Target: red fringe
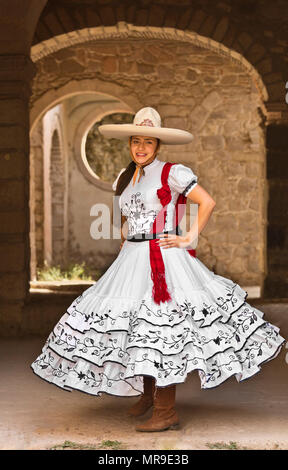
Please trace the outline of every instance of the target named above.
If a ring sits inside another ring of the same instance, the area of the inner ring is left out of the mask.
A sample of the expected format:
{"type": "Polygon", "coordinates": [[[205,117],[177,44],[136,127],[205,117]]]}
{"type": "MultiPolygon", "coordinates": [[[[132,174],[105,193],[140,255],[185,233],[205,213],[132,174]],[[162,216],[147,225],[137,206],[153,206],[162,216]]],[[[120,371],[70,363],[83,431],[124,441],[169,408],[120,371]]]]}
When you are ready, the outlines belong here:
{"type": "Polygon", "coordinates": [[[165,278],[165,271],[164,273],[160,272],[154,273],[152,269],[151,272],[151,277],[153,281],[153,284],[152,293],[154,301],[156,304],[160,304],[160,302],[163,302],[172,300],[172,299],[168,290],[165,278]]]}

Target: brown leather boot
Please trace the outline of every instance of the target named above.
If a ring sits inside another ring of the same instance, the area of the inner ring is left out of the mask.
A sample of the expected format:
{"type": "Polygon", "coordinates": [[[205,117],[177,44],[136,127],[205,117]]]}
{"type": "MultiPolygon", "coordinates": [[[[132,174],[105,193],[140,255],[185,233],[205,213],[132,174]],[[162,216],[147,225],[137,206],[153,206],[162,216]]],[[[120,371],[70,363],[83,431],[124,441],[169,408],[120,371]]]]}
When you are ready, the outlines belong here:
{"type": "Polygon", "coordinates": [[[179,419],[175,409],[176,388],[175,384],[165,387],[156,387],[154,398],[154,402],[153,411],[152,417],[145,422],[135,427],[136,431],[145,431],[149,432],[154,431],[162,431],[170,429],[177,429],[179,425],[179,419]]]}
{"type": "Polygon", "coordinates": [[[153,398],[155,391],[155,381],[154,377],[148,376],[143,376],[144,388],[144,394],[142,394],[140,400],[129,409],[128,410],[128,415],[133,416],[139,416],[144,414],[152,407],[153,403],[153,398]]]}

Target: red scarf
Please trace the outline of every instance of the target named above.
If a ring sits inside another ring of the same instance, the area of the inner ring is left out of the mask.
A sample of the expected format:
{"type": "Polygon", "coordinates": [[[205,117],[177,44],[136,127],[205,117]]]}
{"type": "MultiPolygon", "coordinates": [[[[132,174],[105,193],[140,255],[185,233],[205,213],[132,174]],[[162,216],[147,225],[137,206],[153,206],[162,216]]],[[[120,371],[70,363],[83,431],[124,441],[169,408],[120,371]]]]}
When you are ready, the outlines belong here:
{"type": "MultiPolygon", "coordinates": [[[[155,303],[160,304],[160,302],[171,301],[172,299],[168,291],[165,276],[165,268],[160,247],[157,243],[158,238],[149,240],[151,273],[151,277],[153,281],[153,287],[152,294],[155,303]]],[[[157,190],[157,194],[163,207],[154,220],[150,233],[161,233],[164,229],[167,210],[166,205],[171,201],[172,197],[170,188],[168,184],[168,177],[171,166],[176,163],[167,162],[164,166],[162,171],[161,178],[162,187],[157,190]],[[156,223],[157,225],[157,231],[156,228],[156,223]]],[[[176,202],[173,220],[173,228],[175,228],[180,222],[184,214],[186,201],[187,198],[182,194],[180,194],[176,202]],[[181,212],[178,208],[179,204],[181,204],[180,208],[181,212]]],[[[196,257],[196,250],[190,249],[188,252],[191,256],[196,257]]]]}

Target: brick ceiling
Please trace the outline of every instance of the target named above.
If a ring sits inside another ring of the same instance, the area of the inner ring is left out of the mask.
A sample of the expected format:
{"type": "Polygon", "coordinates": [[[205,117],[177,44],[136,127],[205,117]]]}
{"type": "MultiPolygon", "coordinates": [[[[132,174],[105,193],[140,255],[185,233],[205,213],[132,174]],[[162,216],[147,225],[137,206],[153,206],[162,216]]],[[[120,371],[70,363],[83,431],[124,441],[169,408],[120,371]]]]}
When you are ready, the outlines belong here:
{"type": "MultiPolygon", "coordinates": [[[[200,10],[207,16],[215,17],[215,23],[225,16],[229,17],[230,22],[241,30],[260,30],[271,29],[277,31],[278,37],[287,38],[288,32],[288,0],[237,0],[224,0],[220,1],[210,0],[100,0],[49,0],[41,15],[34,35],[33,44],[67,32],[88,27],[104,25],[113,25],[120,21],[124,21],[139,26],[148,25],[162,27],[173,27],[181,29],[193,29],[193,20],[196,10],[200,10]],[[253,15],[253,22],[250,21],[253,15]]],[[[206,17],[203,16],[203,23],[206,17]]]]}

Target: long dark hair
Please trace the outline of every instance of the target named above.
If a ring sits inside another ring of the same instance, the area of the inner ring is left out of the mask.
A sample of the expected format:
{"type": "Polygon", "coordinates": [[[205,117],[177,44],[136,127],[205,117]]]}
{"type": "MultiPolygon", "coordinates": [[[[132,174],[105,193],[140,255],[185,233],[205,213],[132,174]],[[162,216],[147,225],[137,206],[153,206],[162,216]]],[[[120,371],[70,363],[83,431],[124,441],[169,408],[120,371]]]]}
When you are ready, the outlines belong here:
{"type": "MultiPolygon", "coordinates": [[[[117,183],[115,194],[115,196],[117,196],[121,195],[124,190],[128,185],[134,174],[136,167],[136,163],[132,160],[120,176],[117,183]]],[[[158,150],[160,142],[160,139],[157,138],[157,144],[156,151],[158,150]]],[[[130,137],[129,138],[129,143],[131,143],[132,136],[130,137]]]]}

